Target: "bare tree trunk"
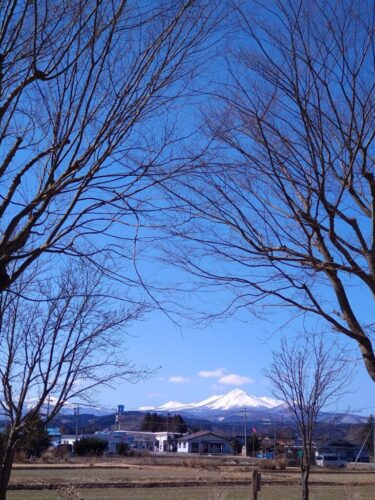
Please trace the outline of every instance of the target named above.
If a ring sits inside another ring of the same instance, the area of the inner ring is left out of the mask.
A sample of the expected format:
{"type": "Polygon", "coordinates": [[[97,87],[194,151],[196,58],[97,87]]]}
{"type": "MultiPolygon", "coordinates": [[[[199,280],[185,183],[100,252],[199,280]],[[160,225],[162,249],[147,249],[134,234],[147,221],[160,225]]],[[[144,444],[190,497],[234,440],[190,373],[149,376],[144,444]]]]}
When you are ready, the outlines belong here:
{"type": "Polygon", "coordinates": [[[14,456],[14,443],[9,443],[6,450],[4,451],[3,460],[1,464],[0,473],[0,500],[6,500],[7,491],[12,469],[13,462],[14,456]]]}
{"type": "Polygon", "coordinates": [[[265,373],[273,385],[273,395],[277,398],[285,401],[298,430],[302,443],[298,454],[301,477],[301,500],[309,500],[309,478],[311,466],[314,462],[313,456],[314,448],[313,438],[317,420],[319,414],[324,407],[337,401],[341,397],[349,375],[347,364],[344,359],[332,355],[332,346],[327,345],[322,338],[310,340],[307,336],[305,339],[296,339],[292,345],[282,338],[280,353],[273,353],[273,361],[270,369],[265,373]]]}
{"type": "Polygon", "coordinates": [[[131,304],[126,308],[122,305],[115,309],[116,297],[112,294],[109,300],[108,289],[101,286],[103,274],[96,269],[86,266],[81,261],[77,267],[70,265],[50,286],[46,286],[31,273],[29,283],[24,281],[21,288],[16,282],[10,291],[0,293],[0,405],[10,427],[0,437],[0,500],[5,499],[12,468],[15,451],[25,435],[25,431],[30,430],[36,419],[46,426],[58,413],[68,399],[79,399],[84,393],[86,400],[94,388],[102,384],[110,384],[112,380],[123,379],[136,382],[148,374],[147,370],[138,370],[126,357],[126,346],[123,328],[132,321],[138,319],[144,310],[143,305],[131,304]],[[31,399],[34,406],[30,409],[27,404],[31,399]],[[30,295],[27,299],[20,292],[30,295]],[[37,394],[38,398],[32,399],[37,394]]]}
{"type": "Polygon", "coordinates": [[[302,478],[302,500],[309,500],[309,474],[310,472],[309,467],[302,469],[301,480],[302,478]]]}

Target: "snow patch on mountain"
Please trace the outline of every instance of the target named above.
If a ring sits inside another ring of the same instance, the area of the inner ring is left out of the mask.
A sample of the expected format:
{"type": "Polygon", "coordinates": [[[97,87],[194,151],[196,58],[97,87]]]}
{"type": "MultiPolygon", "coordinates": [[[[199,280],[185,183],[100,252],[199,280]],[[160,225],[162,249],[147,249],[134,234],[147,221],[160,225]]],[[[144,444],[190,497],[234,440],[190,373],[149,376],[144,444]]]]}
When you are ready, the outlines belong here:
{"type": "Polygon", "coordinates": [[[262,396],[264,397],[260,397],[259,400],[264,401],[266,404],[267,405],[272,408],[277,407],[281,405],[286,406],[286,403],[282,401],[272,398],[262,396]]]}

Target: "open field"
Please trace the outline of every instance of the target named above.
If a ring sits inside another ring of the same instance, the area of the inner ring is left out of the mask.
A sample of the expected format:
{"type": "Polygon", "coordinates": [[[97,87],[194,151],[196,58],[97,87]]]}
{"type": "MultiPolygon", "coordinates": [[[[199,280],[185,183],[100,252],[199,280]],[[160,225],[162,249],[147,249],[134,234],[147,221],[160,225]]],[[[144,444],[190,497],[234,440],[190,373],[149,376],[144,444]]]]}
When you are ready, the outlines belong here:
{"type": "MultiPolygon", "coordinates": [[[[80,498],[98,500],[132,499],[137,500],[240,500],[250,498],[250,480],[252,468],[251,461],[217,458],[187,457],[183,459],[160,460],[154,456],[134,459],[82,461],[70,463],[48,464],[17,464],[12,474],[10,485],[14,490],[9,492],[9,499],[47,500],[80,498]],[[73,488],[69,495],[65,490],[68,486],[73,488]]],[[[349,468],[345,470],[327,470],[315,469],[311,476],[311,499],[316,500],[375,500],[375,471],[367,470],[354,471],[349,468]]],[[[262,471],[262,490],[259,496],[259,500],[293,500],[299,498],[299,471],[294,467],[286,470],[262,471]]]]}
{"type": "MultiPolygon", "coordinates": [[[[79,496],[75,497],[66,495],[63,491],[11,491],[8,495],[8,500],[55,500],[69,500],[75,498],[85,500],[207,500],[245,500],[250,499],[250,487],[235,487],[199,488],[173,488],[137,489],[129,490],[109,488],[105,489],[76,490],[79,496]]],[[[375,496],[374,486],[347,487],[339,486],[320,486],[316,485],[311,488],[310,500],[374,500],[375,496]]],[[[281,487],[265,485],[258,496],[259,500],[299,500],[301,495],[297,486],[285,486],[281,487]]]]}

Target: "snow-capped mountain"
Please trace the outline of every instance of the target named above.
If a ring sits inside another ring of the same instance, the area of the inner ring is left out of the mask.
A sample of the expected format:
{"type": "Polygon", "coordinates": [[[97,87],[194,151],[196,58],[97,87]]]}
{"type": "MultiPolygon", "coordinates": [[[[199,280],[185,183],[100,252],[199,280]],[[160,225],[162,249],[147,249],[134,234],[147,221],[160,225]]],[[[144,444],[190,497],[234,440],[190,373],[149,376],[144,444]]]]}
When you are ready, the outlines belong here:
{"type": "Polygon", "coordinates": [[[284,404],[282,401],[267,397],[258,397],[251,395],[240,389],[235,389],[226,394],[212,396],[202,401],[194,403],[183,403],[176,401],[170,401],[158,407],[151,408],[149,407],[141,407],[140,410],[150,410],[150,409],[162,411],[201,410],[229,410],[247,408],[272,409],[284,404]]]}

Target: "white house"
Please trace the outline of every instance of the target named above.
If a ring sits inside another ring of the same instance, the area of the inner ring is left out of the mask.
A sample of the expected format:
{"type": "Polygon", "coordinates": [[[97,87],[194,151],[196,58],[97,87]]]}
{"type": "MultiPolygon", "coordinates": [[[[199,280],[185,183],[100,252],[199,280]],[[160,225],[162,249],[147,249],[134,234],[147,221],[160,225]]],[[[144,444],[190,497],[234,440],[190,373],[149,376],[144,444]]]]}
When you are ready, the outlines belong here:
{"type": "Polygon", "coordinates": [[[202,431],[196,433],[184,436],[177,440],[177,452],[182,453],[218,454],[229,454],[233,453],[232,447],[229,439],[209,431],[202,431]]]}

